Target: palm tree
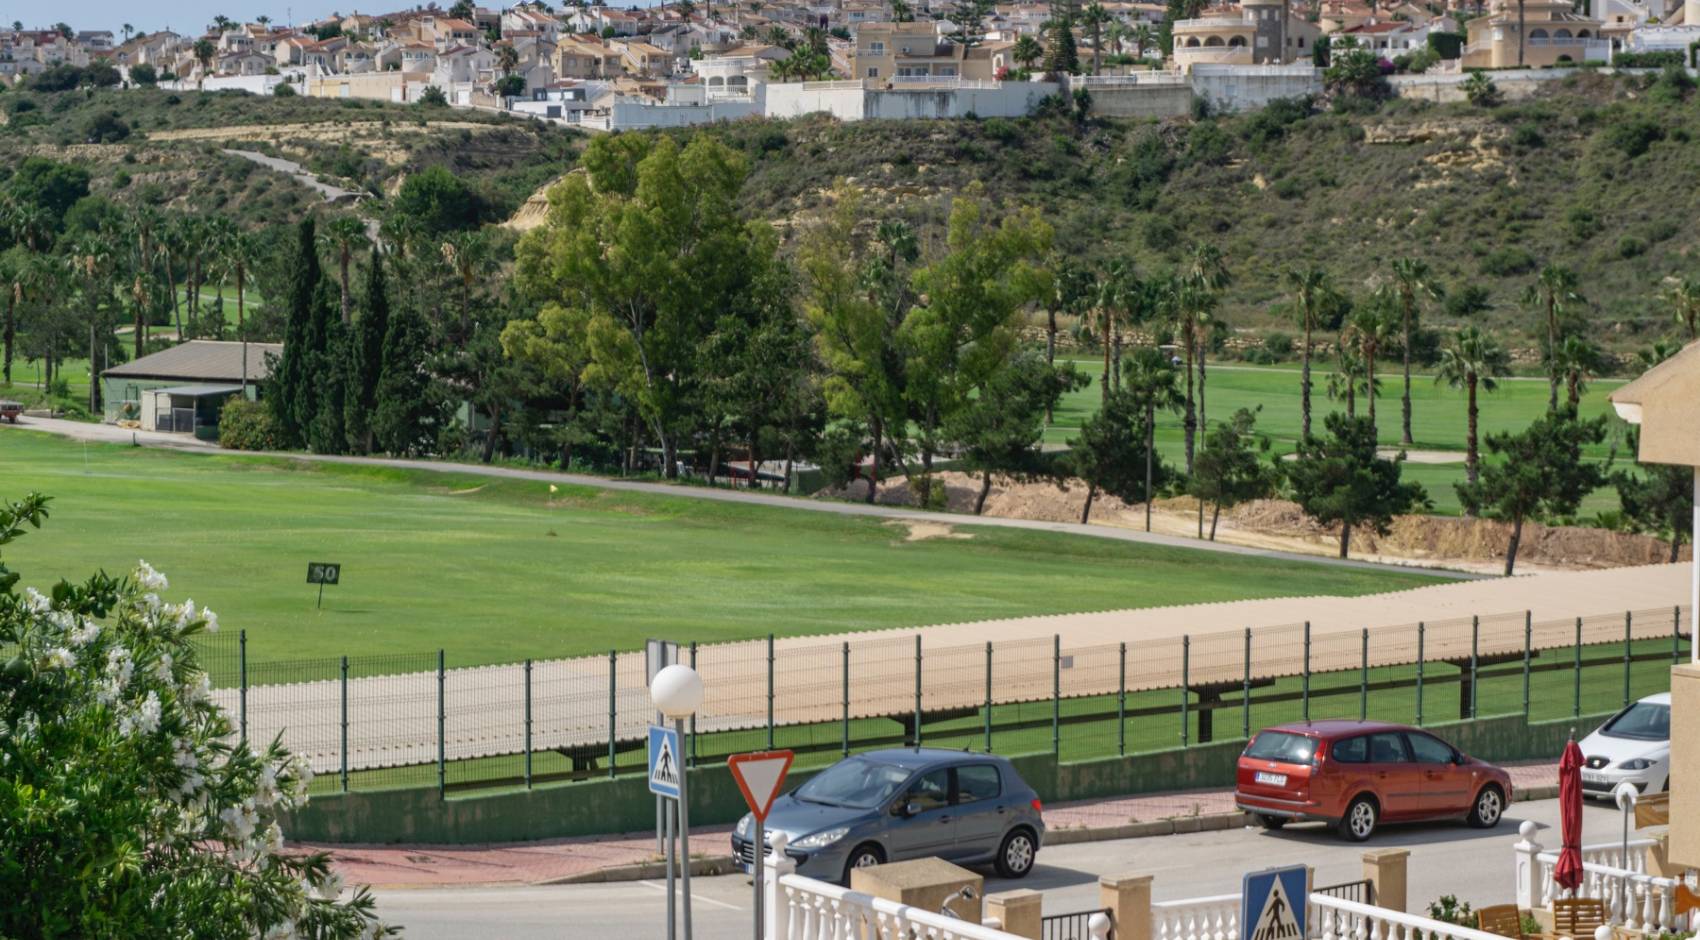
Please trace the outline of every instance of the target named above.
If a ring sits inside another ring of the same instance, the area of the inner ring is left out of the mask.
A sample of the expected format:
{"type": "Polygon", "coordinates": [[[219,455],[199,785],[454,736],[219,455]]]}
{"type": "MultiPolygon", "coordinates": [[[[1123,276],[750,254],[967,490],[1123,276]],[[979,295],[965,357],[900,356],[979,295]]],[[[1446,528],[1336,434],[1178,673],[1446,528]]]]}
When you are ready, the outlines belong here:
{"type": "Polygon", "coordinates": [[[248,336],[245,324],[245,292],[247,277],[251,270],[257,254],[256,247],[252,235],[233,225],[224,231],[224,238],[219,248],[223,265],[235,279],[238,319],[237,334],[242,346],[241,388],[246,396],[248,366],[248,336]]]}
{"type": "Polygon", "coordinates": [[[1212,312],[1216,309],[1219,291],[1232,281],[1221,252],[1213,245],[1201,243],[1194,245],[1183,276],[1195,289],[1193,296],[1196,304],[1194,339],[1198,346],[1196,363],[1198,372],[1198,427],[1202,429],[1207,424],[1206,401],[1206,364],[1211,335],[1217,324],[1210,323],[1212,312]]]}
{"type": "Polygon", "coordinates": [[[80,303],[88,319],[89,381],[89,405],[91,413],[100,407],[98,377],[103,368],[100,352],[107,345],[96,336],[104,322],[103,306],[110,298],[110,289],[106,281],[111,265],[112,248],[107,238],[99,232],[84,231],[71,238],[62,256],[65,267],[76,287],[80,303]]]}
{"type": "Polygon", "coordinates": [[[1301,351],[1301,406],[1302,422],[1301,437],[1310,437],[1312,412],[1311,399],[1312,388],[1311,369],[1313,350],[1313,333],[1318,325],[1318,308],[1325,294],[1332,290],[1331,278],[1323,269],[1313,265],[1301,270],[1289,269],[1283,273],[1283,282],[1295,296],[1295,313],[1300,322],[1303,335],[1301,351]]]}
{"type": "Polygon", "coordinates": [[[1098,337],[1103,347],[1104,362],[1101,394],[1106,401],[1110,392],[1120,381],[1115,368],[1119,361],[1120,329],[1125,327],[1126,317],[1142,287],[1130,262],[1119,258],[1111,261],[1105,272],[1096,285],[1093,306],[1096,317],[1098,337]]]}
{"type": "Polygon", "coordinates": [[[489,242],[481,232],[467,231],[449,235],[441,246],[441,255],[444,261],[452,270],[460,289],[460,341],[463,347],[472,334],[470,310],[472,288],[489,267],[489,242]]]}
{"type": "Polygon", "coordinates": [[[124,37],[124,41],[127,43],[135,31],[135,29],[132,24],[125,23],[120,27],[124,37]]]}
{"type": "Polygon", "coordinates": [[[1479,469],[1478,422],[1478,389],[1490,393],[1498,389],[1497,379],[1509,373],[1510,360],[1506,352],[1492,336],[1472,325],[1456,330],[1449,345],[1442,349],[1435,380],[1451,387],[1465,389],[1467,396],[1466,482],[1472,486],[1477,482],[1479,469]]]}
{"type": "Polygon", "coordinates": [[[1153,47],[1156,43],[1156,36],[1149,24],[1139,23],[1133,30],[1132,37],[1135,44],[1137,54],[1141,59],[1145,58],[1146,50],[1153,47]]]}
{"type": "Polygon", "coordinates": [[[1176,371],[1170,358],[1159,349],[1151,347],[1141,347],[1122,363],[1121,385],[1141,408],[1145,438],[1145,531],[1151,531],[1151,522],[1154,445],[1155,415],[1158,410],[1179,412],[1184,401],[1176,384],[1176,371]]]}
{"type": "Polygon", "coordinates": [[[1675,321],[1687,331],[1690,341],[1700,337],[1700,280],[1685,278],[1670,287],[1663,293],[1662,298],[1671,304],[1675,321]]]}
{"type": "Polygon", "coordinates": [[[1557,412],[1560,375],[1557,369],[1555,355],[1560,343],[1560,320],[1570,303],[1586,303],[1577,291],[1579,280],[1575,272],[1567,268],[1549,263],[1538,274],[1537,281],[1526,290],[1523,296],[1524,303],[1541,307],[1544,312],[1547,328],[1546,356],[1549,374],[1549,412],[1557,412]]]}
{"type": "Polygon", "coordinates": [[[1337,360],[1335,370],[1329,374],[1327,393],[1329,398],[1334,400],[1345,399],[1347,406],[1347,417],[1356,418],[1356,394],[1361,390],[1367,392],[1365,365],[1362,355],[1350,344],[1343,337],[1337,347],[1337,360]]]}
{"type": "Polygon", "coordinates": [[[365,224],[359,217],[351,215],[337,216],[320,229],[320,242],[336,255],[338,265],[341,300],[341,318],[345,326],[351,323],[351,299],[349,275],[349,267],[352,254],[366,244],[365,224]]]}
{"type": "Polygon", "coordinates": [[[1011,57],[1025,70],[1030,71],[1035,63],[1043,57],[1044,51],[1039,42],[1032,35],[1023,34],[1016,39],[1011,50],[1011,57]]]}
{"type": "Polygon", "coordinates": [[[1418,258],[1400,258],[1393,262],[1392,267],[1399,298],[1402,325],[1401,332],[1403,367],[1402,418],[1401,445],[1412,445],[1411,356],[1414,332],[1419,314],[1419,305],[1422,297],[1439,298],[1442,291],[1430,266],[1418,258]]]}
{"type": "Polygon", "coordinates": [[[1365,381],[1368,396],[1367,413],[1372,429],[1376,424],[1377,381],[1375,375],[1376,356],[1397,336],[1395,318],[1389,309],[1389,301],[1394,299],[1384,290],[1379,292],[1367,303],[1358,305],[1351,313],[1342,336],[1342,343],[1351,342],[1363,360],[1365,381]]]}
{"type": "Polygon", "coordinates": [[[134,317],[134,358],[140,358],[144,353],[147,328],[147,315],[152,295],[150,288],[154,261],[159,249],[160,221],[156,211],[144,205],[134,209],[126,221],[126,232],[130,250],[130,270],[132,277],[130,288],[134,317]]]}
{"type": "Polygon", "coordinates": [[[1596,375],[1602,366],[1602,357],[1599,349],[1583,337],[1572,335],[1561,341],[1555,357],[1554,368],[1564,378],[1567,394],[1567,404],[1570,412],[1573,416],[1578,413],[1580,397],[1588,381],[1596,375]]]}
{"type": "Polygon", "coordinates": [[[195,58],[199,64],[200,68],[197,78],[200,83],[204,83],[205,78],[210,68],[210,64],[216,52],[216,48],[210,40],[203,38],[193,44],[192,51],[195,58]]]}
{"type": "Polygon", "coordinates": [[[1103,27],[1113,19],[1107,10],[1098,2],[1092,2],[1082,10],[1082,22],[1087,28],[1092,38],[1093,48],[1093,63],[1092,70],[1094,75],[1099,74],[1101,67],[1102,37],[1103,27]]]}
{"type": "Polygon", "coordinates": [[[893,20],[900,23],[913,21],[914,17],[913,7],[905,0],[891,0],[890,4],[893,20]]]}
{"type": "Polygon", "coordinates": [[[509,42],[497,47],[495,51],[495,60],[504,77],[512,75],[518,67],[519,61],[519,55],[513,44],[509,42]]]}
{"type": "Polygon", "coordinates": [[[262,27],[268,27],[272,19],[268,16],[263,14],[256,17],[255,22],[259,24],[262,27]]]}
{"type": "Polygon", "coordinates": [[[1682,349],[1681,344],[1662,339],[1655,340],[1651,346],[1636,353],[1635,358],[1638,366],[1638,370],[1643,372],[1670,358],[1682,349]]]}
{"type": "Polygon", "coordinates": [[[1197,284],[1182,276],[1175,276],[1167,285],[1163,295],[1164,303],[1175,322],[1183,352],[1185,375],[1183,422],[1187,473],[1192,473],[1196,435],[1200,422],[1194,383],[1194,359],[1201,347],[1199,340],[1202,325],[1214,304],[1214,297],[1197,284]]]}

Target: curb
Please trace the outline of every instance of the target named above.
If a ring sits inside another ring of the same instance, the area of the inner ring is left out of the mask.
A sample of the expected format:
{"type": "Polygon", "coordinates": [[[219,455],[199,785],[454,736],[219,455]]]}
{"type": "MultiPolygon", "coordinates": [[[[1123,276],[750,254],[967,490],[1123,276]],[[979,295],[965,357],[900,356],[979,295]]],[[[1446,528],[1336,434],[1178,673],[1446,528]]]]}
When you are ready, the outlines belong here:
{"type": "MultiPolygon", "coordinates": [[[[1237,811],[1214,813],[1116,825],[1057,829],[1048,831],[1043,841],[1045,845],[1066,845],[1226,830],[1253,825],[1253,814],[1237,811]]],[[[566,885],[649,880],[666,877],[666,866],[663,860],[610,867],[531,883],[538,885],[566,885]]],[[[732,857],[728,854],[701,856],[692,861],[692,875],[707,876],[730,874],[736,871],[732,857]]],[[[1555,784],[1518,789],[1513,793],[1513,803],[1557,798],[1559,789],[1555,784]]]]}

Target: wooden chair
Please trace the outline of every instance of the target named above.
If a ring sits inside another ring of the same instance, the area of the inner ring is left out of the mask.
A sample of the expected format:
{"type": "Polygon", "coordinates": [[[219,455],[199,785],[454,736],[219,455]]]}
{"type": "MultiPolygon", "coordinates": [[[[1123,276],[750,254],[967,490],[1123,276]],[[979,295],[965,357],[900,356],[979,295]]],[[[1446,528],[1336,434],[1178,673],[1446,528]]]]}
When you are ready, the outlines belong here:
{"type": "Polygon", "coordinates": [[[1476,912],[1478,930],[1517,940],[1525,940],[1526,936],[1523,931],[1521,910],[1514,904],[1503,904],[1480,908],[1476,912]]]}
{"type": "Polygon", "coordinates": [[[1590,898],[1555,899],[1552,903],[1554,924],[1552,936],[1574,940],[1592,940],[1597,929],[1607,923],[1607,912],[1604,900],[1590,898]]]}

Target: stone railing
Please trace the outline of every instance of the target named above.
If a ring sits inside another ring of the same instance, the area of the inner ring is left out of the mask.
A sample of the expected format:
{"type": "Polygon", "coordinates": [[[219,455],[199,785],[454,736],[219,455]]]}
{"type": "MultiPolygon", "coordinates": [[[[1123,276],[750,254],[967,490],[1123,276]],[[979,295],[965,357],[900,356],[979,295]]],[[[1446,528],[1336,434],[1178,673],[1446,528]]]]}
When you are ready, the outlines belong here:
{"type": "MultiPolygon", "coordinates": [[[[786,837],[776,833],[764,863],[764,940],[942,940],[1020,940],[1018,936],[1001,931],[996,923],[978,924],[940,913],[927,911],[794,874],[796,865],[784,852],[786,837]]],[[[1108,935],[1109,921],[1100,915],[1092,921],[1092,940],[1103,940],[1108,935]]]]}
{"type": "Polygon", "coordinates": [[[1151,903],[1151,940],[1236,940],[1240,935],[1240,918],[1241,894],[1227,894],[1176,901],[1151,903]]]}
{"type": "Polygon", "coordinates": [[[1630,841],[1626,860],[1623,844],[1584,846],[1583,851],[1583,880],[1574,890],[1562,888],[1552,878],[1560,853],[1548,851],[1533,839],[1538,827],[1526,820],[1519,829],[1520,840],[1513,846],[1518,906],[1525,908],[1550,908],[1554,900],[1573,897],[1599,899],[1605,904],[1609,924],[1656,934],[1690,925],[1681,922],[1694,920],[1693,915],[1676,916],[1674,904],[1677,880],[1646,874],[1645,851],[1651,840],[1630,841]]]}
{"type": "Polygon", "coordinates": [[[1456,940],[1504,940],[1497,935],[1466,927],[1348,900],[1312,893],[1309,899],[1309,936],[1322,940],[1456,940]]]}

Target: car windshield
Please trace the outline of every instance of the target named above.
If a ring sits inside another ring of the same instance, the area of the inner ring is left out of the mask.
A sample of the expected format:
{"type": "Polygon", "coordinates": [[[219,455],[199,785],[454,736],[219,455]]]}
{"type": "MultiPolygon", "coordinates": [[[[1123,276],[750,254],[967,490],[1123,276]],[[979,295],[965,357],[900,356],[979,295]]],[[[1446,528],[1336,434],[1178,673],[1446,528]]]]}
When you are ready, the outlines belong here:
{"type": "Polygon", "coordinates": [[[830,805],[865,809],[879,806],[889,799],[910,776],[910,771],[904,768],[859,758],[851,758],[837,764],[811,779],[797,790],[794,796],[799,800],[830,805]]]}
{"type": "Polygon", "coordinates": [[[1257,759],[1303,764],[1311,763],[1316,747],[1316,740],[1305,736],[1291,733],[1274,731],[1265,731],[1260,733],[1246,749],[1245,756],[1257,759]]]}
{"type": "Polygon", "coordinates": [[[1611,737],[1651,741],[1662,741],[1670,739],[1670,705],[1641,702],[1637,702],[1610,720],[1600,729],[1600,733],[1611,737]]]}

